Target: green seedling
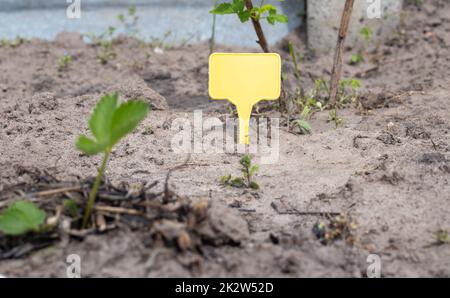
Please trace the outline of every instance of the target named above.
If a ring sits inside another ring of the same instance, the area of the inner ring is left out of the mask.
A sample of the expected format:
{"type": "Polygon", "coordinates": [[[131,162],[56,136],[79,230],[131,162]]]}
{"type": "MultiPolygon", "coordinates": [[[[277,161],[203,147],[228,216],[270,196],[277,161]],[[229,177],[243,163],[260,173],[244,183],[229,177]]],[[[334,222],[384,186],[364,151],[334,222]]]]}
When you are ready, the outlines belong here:
{"type": "Polygon", "coordinates": [[[63,201],[63,205],[66,210],[68,210],[69,213],[72,218],[76,218],[77,217],[79,213],[79,209],[78,206],[74,200],[70,199],[67,199],[63,201]]]}
{"type": "Polygon", "coordinates": [[[360,36],[363,41],[363,45],[361,49],[359,49],[357,54],[353,54],[351,57],[351,64],[358,64],[364,61],[364,56],[372,38],[373,32],[371,28],[366,26],[360,30],[360,36]]]}
{"type": "Polygon", "coordinates": [[[363,40],[366,44],[370,42],[372,38],[373,32],[371,28],[367,26],[364,26],[360,31],[360,36],[361,36],[363,40]]]}
{"type": "Polygon", "coordinates": [[[297,80],[298,90],[299,88],[299,93],[301,93],[301,75],[300,68],[298,64],[298,61],[297,56],[293,45],[290,41],[288,44],[288,46],[289,50],[294,67],[294,73],[297,80]]]}
{"type": "Polygon", "coordinates": [[[329,117],[328,121],[336,123],[335,124],[336,128],[340,125],[344,124],[343,123],[343,119],[338,116],[337,113],[337,109],[332,109],[329,113],[329,117]]]}
{"type": "Polygon", "coordinates": [[[20,37],[16,37],[15,39],[11,40],[5,39],[1,39],[0,42],[0,46],[5,47],[15,48],[19,46],[27,41],[27,39],[20,37]]]}
{"type": "Polygon", "coordinates": [[[69,54],[64,54],[63,56],[59,58],[58,63],[58,71],[63,71],[67,70],[70,64],[72,63],[73,59],[71,55],[69,54]]]}
{"type": "Polygon", "coordinates": [[[155,49],[155,52],[162,51],[163,51],[166,49],[170,48],[170,46],[167,41],[168,38],[172,35],[172,31],[169,30],[165,32],[162,38],[153,37],[150,39],[150,43],[151,47],[155,49]]]}
{"type": "Polygon", "coordinates": [[[222,176],[220,180],[222,184],[227,185],[238,188],[246,187],[256,190],[260,189],[258,183],[253,180],[254,176],[259,169],[258,165],[253,165],[251,161],[251,157],[248,155],[244,155],[240,160],[242,175],[242,177],[235,177],[228,175],[222,176]]]}
{"type": "Polygon", "coordinates": [[[360,80],[354,79],[346,79],[341,81],[339,86],[338,95],[337,105],[340,106],[357,101],[359,94],[359,89],[361,88],[362,84],[360,80]]]}
{"type": "Polygon", "coordinates": [[[306,105],[300,115],[299,119],[298,119],[293,122],[299,129],[301,134],[309,134],[313,131],[312,130],[311,126],[308,121],[310,117],[311,108],[310,107],[306,105]]]}
{"type": "Polygon", "coordinates": [[[448,231],[441,229],[442,230],[438,230],[435,235],[436,239],[434,242],[435,245],[442,245],[450,243],[450,240],[448,231]]]}
{"type": "Polygon", "coordinates": [[[351,63],[354,64],[358,64],[364,61],[364,59],[362,55],[363,54],[357,53],[359,54],[353,54],[351,57],[351,63]]]}
{"type": "Polygon", "coordinates": [[[124,137],[135,129],[142,120],[147,116],[149,108],[148,104],[142,101],[137,100],[133,100],[120,104],[118,98],[118,93],[105,95],[97,104],[89,121],[89,127],[95,139],[91,139],[84,135],[81,135],[76,142],[76,147],[85,154],[89,156],[95,155],[102,152],[104,155],[102,163],[100,167],[92,189],[90,193],[88,201],[83,218],[82,229],[86,228],[90,217],[100,183],[105,171],[107,165],[108,159],[113,147],[124,137]]]}
{"type": "Polygon", "coordinates": [[[0,215],[0,231],[7,235],[11,235],[15,236],[24,234],[28,232],[33,231],[37,232],[43,227],[44,221],[46,217],[46,213],[42,210],[35,206],[32,202],[26,201],[17,201],[12,204],[0,215]]]}
{"type": "Polygon", "coordinates": [[[85,36],[92,45],[96,46],[100,46],[100,49],[97,54],[97,58],[101,64],[107,64],[109,60],[115,57],[116,55],[113,49],[113,40],[115,33],[117,29],[113,26],[109,26],[106,31],[98,35],[91,33],[85,36]]]}
{"type": "Polygon", "coordinates": [[[124,33],[131,36],[135,37],[139,34],[138,25],[139,17],[137,14],[137,10],[135,6],[128,7],[128,11],[126,15],[122,14],[118,14],[117,18],[123,27],[124,29],[124,33]]]}
{"type": "Polygon", "coordinates": [[[244,0],[233,0],[231,1],[222,3],[216,6],[210,13],[215,14],[221,15],[230,14],[236,14],[241,22],[244,23],[250,20],[251,18],[257,21],[264,19],[270,24],[273,25],[278,22],[281,23],[288,23],[288,17],[283,14],[279,14],[277,8],[274,6],[269,4],[265,4],[263,0],[261,0],[259,6],[255,6],[250,10],[247,9],[244,0]]]}

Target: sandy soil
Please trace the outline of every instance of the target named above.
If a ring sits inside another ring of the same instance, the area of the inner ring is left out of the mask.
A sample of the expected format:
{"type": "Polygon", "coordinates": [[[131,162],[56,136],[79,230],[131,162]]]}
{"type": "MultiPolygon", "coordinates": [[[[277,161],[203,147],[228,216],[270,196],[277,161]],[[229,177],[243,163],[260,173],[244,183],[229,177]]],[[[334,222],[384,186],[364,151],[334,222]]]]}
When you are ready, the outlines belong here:
{"type": "MultiPolygon", "coordinates": [[[[413,5],[406,5],[403,23],[390,41],[370,48],[367,61],[357,66],[347,64],[344,69],[344,77],[358,77],[364,84],[361,99],[364,110],[351,107],[339,111],[345,124],[337,129],[327,121],[328,111],[316,113],[311,120],[314,132],[310,135],[293,134],[283,125],[280,132],[280,158],[278,163],[261,166],[256,178],[261,187],[260,191],[252,192],[221,185],[218,180],[224,174],[239,175],[239,154],[193,154],[186,166],[171,173],[170,187],[179,194],[195,201],[207,198],[212,205],[208,212],[209,223],[214,229],[213,241],[201,245],[202,249],[182,251],[153,241],[147,231],[121,228],[88,236],[82,241],[70,238],[16,259],[5,257],[4,240],[0,241],[0,273],[8,276],[63,277],[66,271],[65,256],[75,253],[82,257],[82,276],[155,277],[173,276],[230,277],[360,277],[365,275],[368,255],[374,253],[382,258],[382,275],[387,277],[450,276],[450,245],[430,245],[435,239],[434,233],[441,229],[450,230],[450,100],[450,4],[446,1],[427,1],[420,9],[413,5]],[[337,240],[324,245],[312,231],[317,222],[330,223],[326,212],[340,213],[356,224],[351,241],[337,240]]],[[[162,54],[155,53],[153,46],[128,38],[118,39],[113,46],[116,56],[103,65],[95,59],[100,48],[83,43],[77,34],[61,34],[55,42],[32,40],[15,47],[0,46],[0,190],[4,195],[12,185],[33,185],[48,177],[62,181],[81,181],[95,174],[101,159],[82,155],[73,147],[76,136],[87,131],[86,120],[102,92],[117,90],[126,98],[142,98],[152,103],[153,111],[138,129],[116,147],[106,174],[110,183],[130,185],[159,182],[154,188],[162,190],[167,172],[184,161],[187,156],[171,152],[170,141],[175,132],[169,127],[175,117],[193,117],[192,110],[202,109],[205,116],[224,116],[228,110],[228,104],[209,100],[207,95],[208,45],[202,44],[165,50],[162,54]],[[58,71],[58,60],[66,51],[75,58],[66,71],[58,71]],[[142,134],[150,126],[154,134],[142,134]]],[[[300,39],[290,37],[306,56],[301,64],[305,89],[311,88],[314,78],[329,76],[332,56],[318,56],[305,50],[300,39]]],[[[295,88],[293,70],[284,41],[276,49],[283,57],[288,90],[295,88]]],[[[220,51],[252,50],[219,47],[220,51]]],[[[349,48],[346,54],[347,62],[355,49],[349,48]]],[[[280,116],[277,111],[269,111],[267,116],[280,116]]]]}

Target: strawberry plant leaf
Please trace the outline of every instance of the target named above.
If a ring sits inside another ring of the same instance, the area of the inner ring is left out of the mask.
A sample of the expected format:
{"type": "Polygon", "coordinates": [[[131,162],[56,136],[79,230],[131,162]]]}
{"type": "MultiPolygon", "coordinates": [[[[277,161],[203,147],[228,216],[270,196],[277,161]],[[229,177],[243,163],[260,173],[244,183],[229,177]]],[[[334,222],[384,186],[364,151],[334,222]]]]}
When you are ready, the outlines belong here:
{"type": "Polygon", "coordinates": [[[99,143],[83,135],[81,135],[78,139],[76,143],[76,147],[85,154],[89,156],[105,151],[108,147],[108,143],[99,143]]]}
{"type": "Polygon", "coordinates": [[[110,133],[110,128],[112,124],[113,116],[118,104],[118,93],[103,96],[97,104],[91,117],[89,121],[89,127],[93,134],[96,138],[98,142],[107,141],[110,133]]]}
{"type": "Polygon", "coordinates": [[[114,113],[112,123],[110,134],[110,147],[117,143],[123,137],[134,130],[141,121],[148,115],[149,107],[147,103],[140,101],[136,101],[132,100],[125,103],[118,107],[114,113]]]}
{"type": "Polygon", "coordinates": [[[36,207],[33,203],[26,201],[18,201],[11,204],[9,208],[0,215],[0,231],[7,235],[20,235],[26,233],[30,231],[37,231],[42,224],[43,224],[46,217],[46,213],[40,209],[36,207]]]}

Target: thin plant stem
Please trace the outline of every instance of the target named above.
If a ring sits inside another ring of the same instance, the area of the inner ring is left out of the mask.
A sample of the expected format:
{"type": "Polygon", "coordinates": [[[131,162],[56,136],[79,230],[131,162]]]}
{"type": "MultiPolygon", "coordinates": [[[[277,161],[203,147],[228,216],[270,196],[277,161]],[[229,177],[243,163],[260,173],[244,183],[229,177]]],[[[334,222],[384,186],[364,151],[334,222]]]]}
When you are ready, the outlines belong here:
{"type": "Polygon", "coordinates": [[[90,217],[100,184],[106,168],[108,159],[111,151],[112,150],[108,149],[105,152],[103,160],[101,166],[98,171],[98,174],[96,178],[92,189],[89,195],[88,203],[84,214],[83,221],[81,229],[85,229],[87,226],[90,217]]]}
{"type": "MultiPolygon", "coordinates": [[[[212,29],[210,41],[210,53],[211,55],[214,51],[215,45],[216,25],[216,19],[217,15],[215,14],[213,14],[213,18],[212,29]]],[[[218,7],[217,6],[218,0],[214,0],[214,8],[218,7]]]]}
{"type": "MultiPolygon", "coordinates": [[[[258,43],[263,51],[263,52],[268,53],[270,52],[268,44],[260,23],[258,19],[255,19],[254,17],[250,17],[253,24],[255,32],[256,32],[258,39],[258,43]]],[[[252,1],[250,0],[245,0],[245,4],[248,11],[252,11],[253,7],[252,1]]]]}

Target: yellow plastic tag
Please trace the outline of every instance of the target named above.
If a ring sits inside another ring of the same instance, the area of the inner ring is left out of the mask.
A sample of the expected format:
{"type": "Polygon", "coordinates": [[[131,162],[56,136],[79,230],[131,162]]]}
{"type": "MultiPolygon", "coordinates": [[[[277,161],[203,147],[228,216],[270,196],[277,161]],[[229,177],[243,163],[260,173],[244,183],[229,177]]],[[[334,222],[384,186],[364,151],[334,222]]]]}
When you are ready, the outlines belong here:
{"type": "Polygon", "coordinates": [[[275,100],[280,97],[281,87],[281,59],[279,55],[275,53],[253,54],[255,53],[213,53],[209,59],[209,94],[212,99],[227,99],[236,106],[239,119],[239,139],[241,144],[249,144],[249,122],[253,105],[262,100],[275,100]]]}

